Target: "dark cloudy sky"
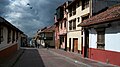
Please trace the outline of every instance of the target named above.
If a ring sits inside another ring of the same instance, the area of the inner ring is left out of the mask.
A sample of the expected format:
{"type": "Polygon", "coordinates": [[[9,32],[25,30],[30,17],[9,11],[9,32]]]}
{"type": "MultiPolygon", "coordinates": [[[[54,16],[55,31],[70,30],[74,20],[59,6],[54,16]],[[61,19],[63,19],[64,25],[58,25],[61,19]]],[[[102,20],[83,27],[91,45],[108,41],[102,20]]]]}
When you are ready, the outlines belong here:
{"type": "Polygon", "coordinates": [[[46,26],[53,25],[54,21],[54,16],[55,10],[58,6],[62,4],[66,1],[68,0],[0,0],[0,16],[4,17],[7,20],[21,30],[26,34],[30,36],[33,36],[36,32],[37,30],[46,26]],[[31,8],[32,6],[32,10],[31,8]]]}

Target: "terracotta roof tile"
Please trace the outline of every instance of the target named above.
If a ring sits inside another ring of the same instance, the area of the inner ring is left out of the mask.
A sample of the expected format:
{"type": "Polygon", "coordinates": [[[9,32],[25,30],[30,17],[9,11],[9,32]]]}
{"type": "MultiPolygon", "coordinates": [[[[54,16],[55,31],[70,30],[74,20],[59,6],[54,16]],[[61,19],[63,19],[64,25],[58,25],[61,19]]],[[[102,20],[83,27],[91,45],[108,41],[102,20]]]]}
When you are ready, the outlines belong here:
{"type": "Polygon", "coordinates": [[[52,26],[47,28],[42,31],[43,32],[53,32],[55,28],[55,25],[52,26]]]}
{"type": "Polygon", "coordinates": [[[104,23],[110,21],[116,20],[120,19],[120,5],[119,5],[112,7],[101,13],[90,18],[85,20],[81,23],[77,26],[84,26],[82,27],[93,25],[104,23]]]}

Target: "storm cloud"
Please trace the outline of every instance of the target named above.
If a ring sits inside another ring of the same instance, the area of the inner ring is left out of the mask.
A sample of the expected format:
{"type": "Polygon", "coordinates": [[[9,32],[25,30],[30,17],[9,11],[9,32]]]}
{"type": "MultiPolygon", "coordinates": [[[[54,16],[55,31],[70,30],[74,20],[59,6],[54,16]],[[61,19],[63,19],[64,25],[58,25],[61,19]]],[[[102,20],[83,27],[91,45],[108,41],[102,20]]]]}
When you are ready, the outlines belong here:
{"type": "Polygon", "coordinates": [[[48,26],[53,25],[54,21],[54,15],[56,8],[65,2],[67,0],[0,0],[0,16],[4,17],[6,19],[11,23],[24,32],[26,32],[24,33],[30,36],[33,36],[36,32],[37,30],[46,26],[48,26]]]}

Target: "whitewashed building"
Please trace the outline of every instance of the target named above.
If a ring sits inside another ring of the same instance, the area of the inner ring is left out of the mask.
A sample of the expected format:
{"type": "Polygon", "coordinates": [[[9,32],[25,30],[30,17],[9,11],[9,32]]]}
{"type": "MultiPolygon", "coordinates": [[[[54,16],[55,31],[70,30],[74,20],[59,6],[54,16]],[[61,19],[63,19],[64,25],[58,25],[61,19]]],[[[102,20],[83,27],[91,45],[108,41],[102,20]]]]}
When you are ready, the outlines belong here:
{"type": "Polygon", "coordinates": [[[80,27],[81,25],[84,29],[84,55],[87,55],[88,58],[99,61],[113,64],[118,65],[120,66],[120,59],[119,61],[120,53],[120,44],[119,46],[120,40],[120,5],[116,5],[114,6],[113,6],[109,8],[105,11],[88,19],[83,21],[83,23],[80,23],[80,27]]]}
{"type": "MultiPolygon", "coordinates": [[[[120,1],[118,0],[73,0],[73,2],[67,6],[68,12],[68,21],[67,26],[68,24],[67,33],[67,47],[69,51],[77,52],[81,52],[79,53],[83,54],[83,39],[84,41],[83,36],[83,28],[79,26],[76,26],[79,24],[84,20],[100,13],[103,11],[106,11],[104,10],[108,9],[108,7],[115,4],[120,3],[120,1]]],[[[87,55],[86,56],[87,58],[87,55]]]]}
{"type": "MultiPolygon", "coordinates": [[[[21,31],[17,28],[4,19],[5,18],[0,17],[0,59],[3,58],[1,59],[6,58],[12,54],[16,51],[18,50],[21,45],[22,43],[23,45],[23,41],[22,38],[24,35],[22,31],[21,31]]],[[[25,42],[24,43],[25,45],[25,42]]]]}

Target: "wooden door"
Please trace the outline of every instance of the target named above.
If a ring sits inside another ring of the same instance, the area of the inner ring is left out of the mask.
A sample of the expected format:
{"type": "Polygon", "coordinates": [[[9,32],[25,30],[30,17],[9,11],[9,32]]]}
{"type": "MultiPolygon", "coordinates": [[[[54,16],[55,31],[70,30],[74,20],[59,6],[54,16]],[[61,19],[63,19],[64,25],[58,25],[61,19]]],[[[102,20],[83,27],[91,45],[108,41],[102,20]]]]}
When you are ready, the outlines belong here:
{"type": "Polygon", "coordinates": [[[77,52],[78,50],[78,38],[73,38],[73,52],[77,52]]]}

